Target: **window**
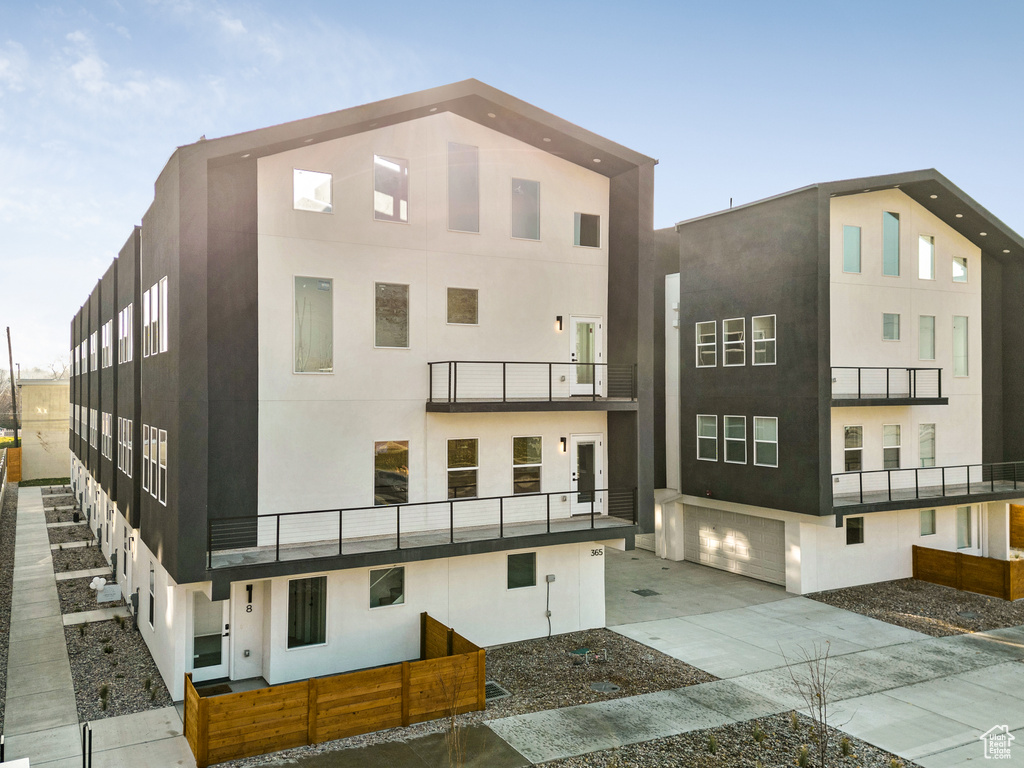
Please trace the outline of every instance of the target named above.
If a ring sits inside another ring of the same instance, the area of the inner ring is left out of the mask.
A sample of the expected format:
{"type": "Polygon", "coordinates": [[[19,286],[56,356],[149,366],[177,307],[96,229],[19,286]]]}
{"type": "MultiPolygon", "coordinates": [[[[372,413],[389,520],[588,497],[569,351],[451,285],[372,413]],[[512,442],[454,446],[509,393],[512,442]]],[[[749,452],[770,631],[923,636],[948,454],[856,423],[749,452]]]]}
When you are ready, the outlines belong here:
{"type": "Polygon", "coordinates": [[[113,342],[112,337],[112,321],[108,321],[101,326],[101,338],[102,344],[101,365],[102,368],[107,368],[113,366],[112,346],[113,342]]]}
{"type": "Polygon", "coordinates": [[[778,419],[774,417],[755,417],[753,418],[754,426],[754,464],[759,466],[778,467],[778,440],[777,425],[778,419]]]}
{"type": "Polygon", "coordinates": [[[119,313],[118,346],[118,362],[121,363],[131,362],[133,355],[133,304],[130,303],[124,308],[119,313]]]}
{"type": "Polygon", "coordinates": [[[935,276],[934,271],[934,236],[919,235],[919,279],[926,280],[933,280],[935,276]]]}
{"type": "Polygon", "coordinates": [[[861,228],[856,226],[843,225],[843,271],[850,273],[861,273],[861,228]]]}
{"type": "Polygon", "coordinates": [[[327,173],[294,169],[293,176],[293,206],[295,210],[299,210],[324,213],[332,213],[332,175],[327,173]]]}
{"type": "Polygon", "coordinates": [[[919,514],[920,522],[920,536],[934,535],[936,532],[936,510],[931,509],[929,510],[921,510],[919,514]]]}
{"type": "Polygon", "coordinates": [[[883,320],[882,339],[886,341],[900,341],[900,314],[883,313],[883,320]]]}
{"type": "Polygon", "coordinates": [[[507,563],[507,589],[516,589],[536,586],[536,552],[508,554],[507,563]]]}
{"type": "Polygon", "coordinates": [[[923,423],[919,425],[919,454],[921,467],[936,467],[936,425],[933,423],[923,423]]]}
{"type": "Polygon", "coordinates": [[[718,457],[717,450],[717,415],[697,415],[697,458],[701,460],[717,461],[718,457]]]}
{"type": "Polygon", "coordinates": [[[326,640],[326,594],[327,580],[326,576],[296,579],[288,581],[288,603],[287,648],[293,648],[324,644],[326,640]]]}
{"type": "Polygon", "coordinates": [[[97,448],[97,436],[99,431],[98,416],[98,412],[94,409],[89,409],[90,429],[90,444],[93,449],[97,448]]]}
{"type": "Polygon", "coordinates": [[[969,376],[968,348],[968,318],[964,316],[953,316],[953,369],[954,376],[969,376]]]}
{"type": "Polygon", "coordinates": [[[862,457],[863,441],[863,426],[846,426],[844,429],[844,472],[857,472],[862,471],[863,467],[862,457]]]}
{"type": "Polygon", "coordinates": [[[385,348],[409,348],[409,285],[385,283],[375,283],[375,346],[385,348]]]}
{"type": "Polygon", "coordinates": [[[448,145],[448,228],[455,231],[476,233],[480,232],[479,221],[480,210],[479,201],[479,158],[478,147],[451,142],[448,145]]]}
{"type": "Polygon", "coordinates": [[[542,439],[539,435],[529,437],[513,437],[513,494],[536,493],[541,493],[542,445],[542,439]]]}
{"type": "Polygon", "coordinates": [[[168,277],[163,277],[159,282],[160,297],[159,312],[160,344],[159,352],[165,352],[169,350],[168,337],[168,331],[169,327],[168,318],[168,277]]]}
{"type": "Polygon", "coordinates": [[[168,480],[167,476],[168,456],[168,448],[167,431],[160,429],[159,436],[158,450],[159,458],[158,462],[159,466],[158,499],[160,503],[166,505],[168,480]]]}
{"type": "Polygon", "coordinates": [[[147,291],[142,294],[142,331],[143,353],[144,358],[149,356],[151,352],[150,347],[150,293],[147,291]]]}
{"type": "Polygon", "coordinates": [[[448,489],[448,499],[477,497],[478,439],[449,439],[447,443],[448,489]]]}
{"type": "Polygon", "coordinates": [[[144,424],[142,435],[142,468],[143,472],[142,481],[142,485],[144,490],[148,491],[150,486],[150,464],[149,460],[150,454],[150,426],[144,424]]]}
{"type": "Polygon", "coordinates": [[[857,517],[849,517],[844,519],[846,530],[846,545],[864,544],[864,517],[859,516],[857,517]]]}
{"type": "Polygon", "coordinates": [[[967,257],[960,257],[954,256],[952,260],[952,279],[954,283],[968,283],[968,278],[967,268],[968,266],[967,257]]]}
{"type": "Polygon", "coordinates": [[[919,359],[924,360],[935,360],[935,316],[919,316],[919,359]]]}
{"type": "Polygon", "coordinates": [[[900,465],[901,429],[900,425],[883,425],[883,469],[898,469],[900,465]]]}
{"type": "Polygon", "coordinates": [[[745,364],[745,318],[723,320],[723,366],[741,366],[745,364]]]}
{"type": "Polygon", "coordinates": [[[966,549],[972,547],[972,532],[973,526],[971,506],[964,506],[956,508],[957,535],[957,549],[966,549]]]}
{"type": "Polygon", "coordinates": [[[715,367],[717,363],[717,336],[716,321],[706,321],[696,323],[696,367],[715,367]]]}
{"type": "Polygon", "coordinates": [[[724,448],[725,452],[724,460],[728,463],[746,464],[746,425],[744,416],[724,416],[723,430],[725,444],[724,448]]]}
{"type": "Polygon", "coordinates": [[[381,221],[408,222],[408,160],[374,155],[374,218],[381,221]]]}
{"type": "Polygon", "coordinates": [[[469,288],[458,288],[448,287],[447,292],[447,323],[455,324],[478,325],[478,290],[469,288]]]}
{"type": "Polygon", "coordinates": [[[93,332],[90,336],[89,342],[90,352],[90,371],[96,371],[98,368],[98,352],[97,333],[93,332]]]}
{"type": "Polygon", "coordinates": [[[513,178],[512,183],[511,214],[511,234],[513,238],[540,240],[540,219],[539,182],[513,178]]]}
{"type": "Polygon", "coordinates": [[[101,413],[101,452],[104,457],[108,459],[112,459],[112,422],[112,414],[106,413],[101,413]]]}
{"type": "Polygon", "coordinates": [[[756,316],[752,318],[753,358],[753,365],[774,365],[776,361],[776,315],[767,315],[765,316],[756,316]]]}
{"type": "Polygon", "coordinates": [[[373,569],[369,571],[370,583],[370,608],[404,604],[404,567],[397,566],[383,569],[373,569]]]}
{"type": "Polygon", "coordinates": [[[160,327],[161,309],[160,294],[158,284],[154,284],[149,290],[150,296],[150,335],[151,339],[150,344],[150,350],[151,356],[158,354],[161,350],[160,343],[160,327]]]}
{"type": "Polygon", "coordinates": [[[155,606],[155,569],[151,560],[149,568],[149,594],[148,617],[148,621],[151,628],[154,628],[155,606]]]}
{"type": "Polygon", "coordinates": [[[155,498],[159,498],[160,490],[160,479],[158,467],[159,452],[158,429],[154,426],[150,426],[150,451],[151,495],[155,498]]]}
{"type": "Polygon", "coordinates": [[[333,373],[333,279],[297,276],[294,279],[294,373],[333,373]]]}
{"type": "Polygon", "coordinates": [[[409,441],[385,441],[374,443],[374,505],[404,504],[408,502],[409,469],[408,467],[409,441]]]}
{"type": "Polygon", "coordinates": [[[575,213],[574,244],[578,246],[593,247],[595,248],[600,247],[600,215],[580,213],[575,213]]]}
{"type": "Polygon", "coordinates": [[[900,276],[900,221],[898,213],[884,212],[883,217],[882,245],[883,257],[883,275],[890,276],[900,276]]]}

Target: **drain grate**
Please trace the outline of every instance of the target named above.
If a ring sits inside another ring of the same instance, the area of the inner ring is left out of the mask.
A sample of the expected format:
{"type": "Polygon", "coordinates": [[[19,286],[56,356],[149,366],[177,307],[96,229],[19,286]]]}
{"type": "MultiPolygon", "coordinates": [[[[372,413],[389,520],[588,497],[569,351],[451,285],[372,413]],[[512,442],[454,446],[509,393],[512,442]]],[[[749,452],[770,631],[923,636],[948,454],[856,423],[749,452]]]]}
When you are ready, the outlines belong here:
{"type": "Polygon", "coordinates": [[[591,689],[597,692],[606,693],[616,692],[620,690],[620,686],[614,684],[610,682],[602,681],[600,682],[594,682],[590,684],[591,689]]]}
{"type": "Polygon", "coordinates": [[[655,596],[660,594],[659,592],[649,589],[642,589],[632,590],[633,593],[638,595],[642,597],[646,597],[655,596]]]}
{"type": "Polygon", "coordinates": [[[511,696],[510,692],[497,683],[492,681],[485,681],[485,700],[490,701],[502,699],[511,696]]]}

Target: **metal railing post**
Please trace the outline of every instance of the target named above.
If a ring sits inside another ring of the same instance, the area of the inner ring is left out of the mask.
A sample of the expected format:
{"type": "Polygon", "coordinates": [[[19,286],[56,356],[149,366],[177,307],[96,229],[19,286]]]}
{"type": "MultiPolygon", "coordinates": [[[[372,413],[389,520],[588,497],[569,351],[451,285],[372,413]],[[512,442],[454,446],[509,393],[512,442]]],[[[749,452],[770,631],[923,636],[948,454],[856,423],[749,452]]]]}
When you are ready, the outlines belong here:
{"type": "Polygon", "coordinates": [[[595,529],[595,506],[596,496],[597,490],[591,491],[590,510],[590,517],[591,529],[595,529]]]}
{"type": "Polygon", "coordinates": [[[449,500],[450,514],[450,543],[454,544],[454,500],[449,500]]]}
{"type": "Polygon", "coordinates": [[[862,369],[858,367],[857,370],[857,393],[858,399],[862,399],[862,369]]]}
{"type": "Polygon", "coordinates": [[[937,369],[938,379],[938,397],[942,397],[942,368],[937,369]]]}
{"type": "Polygon", "coordinates": [[[503,522],[503,505],[504,497],[499,497],[499,538],[504,538],[503,531],[504,531],[503,522]]]}
{"type": "Polygon", "coordinates": [[[942,496],[945,497],[946,495],[945,468],[945,465],[941,469],[942,496]]]}
{"type": "Polygon", "coordinates": [[[433,403],[433,362],[428,362],[428,380],[429,378],[428,387],[429,388],[428,395],[428,403],[433,403]]]}
{"type": "Polygon", "coordinates": [[[549,402],[553,401],[553,364],[548,362],[549,395],[549,402]]]}
{"type": "MultiPolygon", "coordinates": [[[[212,568],[212,520],[208,520],[207,542],[208,556],[208,568],[212,568]]],[[[0,763],[4,762],[3,761],[2,753],[0,753],[0,763]]]]}
{"type": "Polygon", "coordinates": [[[596,401],[597,394],[596,391],[597,382],[596,381],[596,363],[591,363],[592,385],[592,401],[596,401]]]}
{"type": "Polygon", "coordinates": [[[892,470],[886,470],[887,478],[888,500],[891,501],[892,499],[891,476],[892,470]]]}
{"type": "Polygon", "coordinates": [[[280,536],[280,530],[281,516],[276,514],[276,523],[275,546],[275,562],[279,562],[280,536]]]}
{"type": "Polygon", "coordinates": [[[864,503],[863,494],[863,472],[858,473],[859,497],[859,501],[862,505],[864,503]]]}
{"type": "Polygon", "coordinates": [[[915,469],[915,499],[920,498],[919,483],[919,469],[915,469]]]}
{"type": "Polygon", "coordinates": [[[457,368],[458,364],[457,361],[450,363],[453,371],[452,382],[451,398],[451,402],[457,402],[457,368]]]}
{"type": "Polygon", "coordinates": [[[551,494],[549,493],[546,497],[546,529],[547,533],[551,533],[551,521],[550,508],[551,494]]]}
{"type": "Polygon", "coordinates": [[[502,401],[503,403],[507,401],[507,363],[502,361],[502,401]]]}
{"type": "Polygon", "coordinates": [[[400,519],[401,507],[398,505],[396,505],[396,550],[401,550],[400,529],[400,519]]]}
{"type": "Polygon", "coordinates": [[[339,556],[343,554],[343,510],[339,510],[339,547],[338,552],[339,556]]]}
{"type": "Polygon", "coordinates": [[[885,370],[886,387],[886,398],[889,399],[890,397],[890,376],[889,369],[887,368],[883,370],[885,370]]]}

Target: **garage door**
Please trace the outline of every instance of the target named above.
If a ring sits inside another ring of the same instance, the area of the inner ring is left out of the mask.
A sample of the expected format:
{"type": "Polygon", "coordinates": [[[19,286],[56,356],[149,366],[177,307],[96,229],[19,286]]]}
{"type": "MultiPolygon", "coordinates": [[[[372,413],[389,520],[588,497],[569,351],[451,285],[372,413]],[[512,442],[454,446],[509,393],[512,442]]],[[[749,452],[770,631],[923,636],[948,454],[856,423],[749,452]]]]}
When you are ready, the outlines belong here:
{"type": "Polygon", "coordinates": [[[686,560],[785,586],[785,543],[784,525],[781,521],[686,505],[684,509],[684,554],[686,560]]]}

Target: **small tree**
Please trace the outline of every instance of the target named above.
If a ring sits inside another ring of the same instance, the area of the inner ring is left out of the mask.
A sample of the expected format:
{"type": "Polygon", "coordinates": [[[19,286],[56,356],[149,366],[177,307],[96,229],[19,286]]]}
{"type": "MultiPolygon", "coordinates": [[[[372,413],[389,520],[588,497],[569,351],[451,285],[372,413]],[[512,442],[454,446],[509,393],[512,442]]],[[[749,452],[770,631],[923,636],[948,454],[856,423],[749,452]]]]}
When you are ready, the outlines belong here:
{"type": "Polygon", "coordinates": [[[829,669],[830,643],[826,641],[824,647],[814,642],[810,651],[801,648],[796,658],[792,662],[783,654],[792,682],[808,710],[813,723],[813,731],[811,735],[817,751],[818,765],[822,768],[826,767],[827,753],[830,737],[828,722],[828,712],[836,671],[829,669]]]}
{"type": "Polygon", "coordinates": [[[459,718],[459,703],[464,687],[464,669],[460,666],[454,664],[447,675],[442,671],[436,672],[445,705],[445,740],[450,768],[463,768],[466,758],[468,733],[459,718]]]}

